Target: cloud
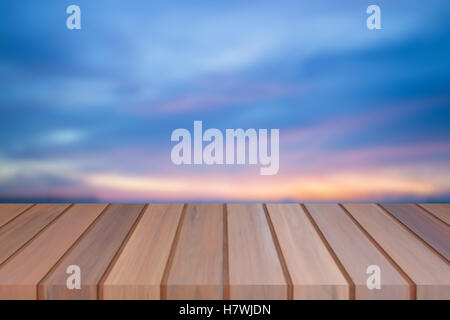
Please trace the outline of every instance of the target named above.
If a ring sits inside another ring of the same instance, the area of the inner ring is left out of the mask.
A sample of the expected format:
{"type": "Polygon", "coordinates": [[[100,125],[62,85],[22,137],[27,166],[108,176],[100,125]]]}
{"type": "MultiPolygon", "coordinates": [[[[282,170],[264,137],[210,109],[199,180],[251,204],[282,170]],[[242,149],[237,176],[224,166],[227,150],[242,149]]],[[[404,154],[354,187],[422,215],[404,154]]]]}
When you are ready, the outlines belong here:
{"type": "Polygon", "coordinates": [[[86,138],[86,132],[80,130],[68,129],[62,129],[60,130],[52,131],[42,137],[41,141],[46,144],[55,145],[69,145],[74,144],[81,141],[86,138]]]}
{"type": "Polygon", "coordinates": [[[323,175],[305,175],[285,177],[279,177],[270,181],[270,189],[263,183],[261,178],[242,179],[237,176],[221,177],[210,176],[206,177],[187,177],[153,176],[147,177],[118,174],[99,173],[84,177],[85,183],[97,190],[107,198],[114,197],[118,199],[155,199],[176,200],[187,199],[203,201],[225,200],[242,201],[282,201],[288,199],[302,201],[346,201],[381,200],[411,197],[422,199],[437,194],[444,194],[450,192],[450,182],[442,179],[442,175],[450,173],[450,165],[440,165],[431,170],[427,166],[418,165],[407,167],[403,166],[364,170],[355,169],[323,175]]]}
{"type": "Polygon", "coordinates": [[[238,200],[281,199],[404,199],[410,195],[417,198],[448,193],[449,162],[448,89],[450,67],[446,54],[450,36],[446,14],[449,1],[414,2],[402,0],[383,4],[383,31],[370,33],[365,27],[365,5],[352,2],[260,1],[257,6],[246,2],[150,2],[136,1],[118,2],[105,9],[104,4],[82,0],[83,28],[82,32],[68,32],[61,21],[61,6],[45,2],[19,1],[0,2],[0,85],[1,135],[0,194],[56,194],[69,198],[76,194],[86,194],[109,199],[208,199],[238,200]],[[279,176],[265,179],[259,177],[256,167],[174,167],[170,162],[170,133],[173,128],[192,124],[199,114],[208,126],[281,128],[281,164],[279,176]]]}
{"type": "Polygon", "coordinates": [[[152,102],[144,106],[125,109],[131,111],[142,113],[156,114],[165,113],[186,113],[199,110],[212,111],[222,108],[244,106],[247,104],[256,103],[273,99],[290,96],[294,94],[299,94],[303,90],[298,86],[293,85],[273,84],[270,83],[266,84],[249,84],[224,88],[200,88],[190,93],[177,97],[169,97],[156,102],[152,102]]]}
{"type": "Polygon", "coordinates": [[[399,119],[405,119],[415,113],[426,111],[437,104],[445,104],[450,103],[450,97],[447,95],[430,98],[400,101],[398,102],[385,103],[378,105],[374,105],[370,108],[358,113],[354,111],[347,113],[341,112],[338,117],[328,118],[325,120],[303,128],[295,128],[282,131],[280,141],[287,145],[291,144],[295,145],[304,142],[311,142],[316,145],[332,139],[342,138],[351,133],[366,131],[371,128],[379,127],[394,122],[399,119]]]}

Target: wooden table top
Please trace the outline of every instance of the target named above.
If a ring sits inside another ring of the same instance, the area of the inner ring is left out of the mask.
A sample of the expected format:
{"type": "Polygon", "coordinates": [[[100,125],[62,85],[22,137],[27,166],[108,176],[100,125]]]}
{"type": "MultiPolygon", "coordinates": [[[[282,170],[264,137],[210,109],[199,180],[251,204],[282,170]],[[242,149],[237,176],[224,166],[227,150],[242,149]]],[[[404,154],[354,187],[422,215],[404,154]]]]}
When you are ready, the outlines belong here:
{"type": "Polygon", "coordinates": [[[177,204],[61,204],[40,204],[0,204],[0,299],[353,299],[450,299],[450,204],[177,204]],[[67,283],[69,278],[73,279],[73,266],[79,267],[81,288],[68,288],[67,283]],[[370,287],[376,275],[379,275],[379,289],[370,287]]]}

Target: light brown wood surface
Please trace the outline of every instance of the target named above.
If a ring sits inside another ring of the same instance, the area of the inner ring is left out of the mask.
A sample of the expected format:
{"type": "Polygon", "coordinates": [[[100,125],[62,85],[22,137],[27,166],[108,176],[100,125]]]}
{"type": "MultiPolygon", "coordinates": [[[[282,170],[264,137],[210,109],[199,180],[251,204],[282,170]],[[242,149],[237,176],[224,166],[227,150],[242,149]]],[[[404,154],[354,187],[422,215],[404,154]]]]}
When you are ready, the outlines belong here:
{"type": "Polygon", "coordinates": [[[0,228],[0,265],[3,263],[25,244],[35,236],[50,223],[54,220],[66,209],[71,205],[68,204],[38,204],[22,214],[9,223],[0,228]]]}
{"type": "Polygon", "coordinates": [[[229,289],[230,299],[288,299],[288,284],[284,274],[265,214],[262,204],[228,204],[227,208],[228,236],[229,289]]]}
{"type": "Polygon", "coordinates": [[[307,204],[306,207],[310,214],[329,244],[355,285],[355,299],[409,299],[411,290],[409,284],[381,252],[343,210],[336,204],[307,204]],[[370,290],[367,286],[367,280],[370,276],[367,272],[367,268],[373,264],[379,267],[382,273],[381,282],[381,289],[376,289],[370,290]]]}
{"type": "Polygon", "coordinates": [[[429,214],[419,207],[413,204],[383,204],[384,208],[425,241],[448,260],[450,259],[450,228],[437,218],[429,214]]]}
{"type": "Polygon", "coordinates": [[[223,205],[219,204],[188,204],[186,210],[175,249],[173,259],[170,264],[168,275],[167,283],[163,283],[163,289],[166,293],[164,298],[171,299],[223,299],[223,263],[224,259],[223,244],[223,205]]]}
{"type": "Polygon", "coordinates": [[[161,299],[161,285],[165,269],[177,228],[179,223],[183,208],[183,204],[150,204],[120,255],[108,276],[102,285],[102,299],[161,299]]]}
{"type": "Polygon", "coordinates": [[[293,283],[293,299],[349,299],[349,285],[336,263],[304,211],[298,204],[267,204],[268,212],[280,245],[281,250],[287,265],[287,267],[293,283]]]}
{"type": "Polygon", "coordinates": [[[0,217],[4,222],[0,229],[0,283],[0,299],[142,299],[409,299],[450,299],[450,263],[440,251],[448,246],[447,225],[441,217],[449,204],[400,206],[368,204],[341,205],[337,204],[304,205],[296,204],[68,204],[0,205],[0,217]],[[70,264],[81,267],[81,290],[69,290],[66,281],[74,276],[65,272],[70,264]],[[366,272],[369,264],[381,267],[381,289],[368,290],[366,282],[373,275],[366,272]]]}
{"type": "Polygon", "coordinates": [[[0,227],[7,223],[32,206],[34,205],[32,204],[11,204],[7,203],[9,204],[0,204],[0,227]]]}
{"type": "Polygon", "coordinates": [[[419,204],[421,207],[425,209],[439,219],[444,222],[448,225],[450,225],[450,204],[440,203],[431,203],[433,204],[427,203],[429,204],[419,204]]]}
{"type": "Polygon", "coordinates": [[[107,204],[76,204],[36,237],[30,244],[26,246],[17,254],[0,268],[0,299],[37,299],[37,285],[39,282],[89,226],[100,214],[107,204]]]}
{"type": "Polygon", "coordinates": [[[98,285],[102,277],[130,231],[144,208],[144,204],[112,204],[87,231],[82,237],[66,254],[49,274],[45,278],[39,285],[39,299],[98,299],[98,285]],[[66,272],[67,268],[72,265],[76,265],[80,267],[81,271],[81,289],[69,290],[66,285],[66,281],[69,276],[66,272]]]}
{"type": "Polygon", "coordinates": [[[362,226],[383,248],[389,255],[410,278],[416,285],[416,291],[417,299],[450,299],[450,269],[448,264],[443,260],[444,259],[428,248],[425,244],[391,216],[384,212],[381,208],[376,205],[370,204],[349,204],[345,206],[351,214],[362,226]]]}

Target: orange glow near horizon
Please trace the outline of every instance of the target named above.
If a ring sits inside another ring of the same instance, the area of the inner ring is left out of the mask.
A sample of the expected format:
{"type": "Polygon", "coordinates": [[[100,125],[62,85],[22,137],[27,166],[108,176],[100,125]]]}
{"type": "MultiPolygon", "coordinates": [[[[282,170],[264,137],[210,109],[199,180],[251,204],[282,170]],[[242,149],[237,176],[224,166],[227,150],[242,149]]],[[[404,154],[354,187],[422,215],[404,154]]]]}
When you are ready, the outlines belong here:
{"type": "Polygon", "coordinates": [[[430,196],[441,190],[450,190],[450,183],[436,176],[426,179],[426,182],[419,177],[413,178],[409,175],[399,172],[394,169],[390,170],[383,169],[357,173],[353,172],[345,172],[318,177],[280,177],[269,184],[263,184],[259,178],[230,180],[232,178],[218,177],[143,177],[114,174],[96,174],[84,177],[85,183],[108,194],[108,191],[120,198],[131,194],[137,198],[152,198],[160,196],[167,199],[188,198],[207,200],[212,199],[234,199],[238,201],[253,201],[261,199],[267,201],[297,200],[319,201],[346,200],[361,200],[378,195],[382,197],[404,195],[424,197],[430,196]]]}

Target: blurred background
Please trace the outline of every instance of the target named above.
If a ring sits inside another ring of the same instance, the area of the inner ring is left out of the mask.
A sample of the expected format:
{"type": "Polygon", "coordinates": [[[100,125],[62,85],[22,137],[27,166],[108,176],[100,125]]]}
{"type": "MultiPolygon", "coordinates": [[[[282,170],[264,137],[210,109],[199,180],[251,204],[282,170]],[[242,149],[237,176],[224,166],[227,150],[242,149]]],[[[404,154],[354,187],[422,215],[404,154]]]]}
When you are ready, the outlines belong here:
{"type": "Polygon", "coordinates": [[[0,201],[130,201],[335,201],[450,201],[450,4],[449,0],[297,1],[173,1],[1,0],[0,5],[0,201]],[[203,128],[280,128],[280,170],[276,176],[260,176],[258,166],[175,166],[170,160],[171,132],[177,128],[193,129],[193,120],[203,120],[203,128]],[[81,7],[81,30],[68,30],[66,9],[71,3],[81,7]],[[366,9],[372,3],[381,7],[381,30],[368,30],[366,9]]]}

